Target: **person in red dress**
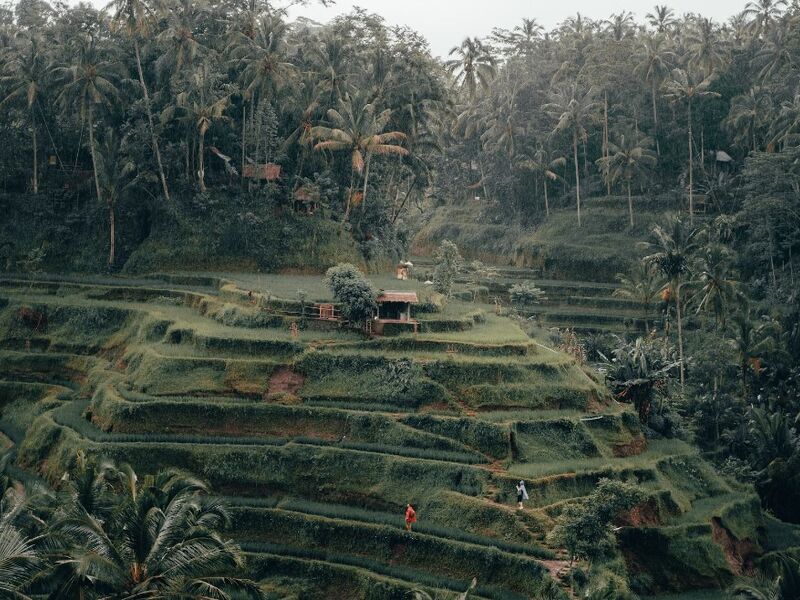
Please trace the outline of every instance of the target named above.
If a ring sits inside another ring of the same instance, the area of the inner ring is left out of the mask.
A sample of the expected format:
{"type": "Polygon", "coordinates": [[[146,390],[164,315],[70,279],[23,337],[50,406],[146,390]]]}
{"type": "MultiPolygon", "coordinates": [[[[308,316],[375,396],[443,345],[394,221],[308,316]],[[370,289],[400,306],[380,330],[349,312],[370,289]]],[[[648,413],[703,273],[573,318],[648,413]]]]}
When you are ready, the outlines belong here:
{"type": "Polygon", "coordinates": [[[413,523],[416,522],[416,513],[413,507],[408,503],[405,514],[405,522],[406,530],[410,531],[413,523]]]}

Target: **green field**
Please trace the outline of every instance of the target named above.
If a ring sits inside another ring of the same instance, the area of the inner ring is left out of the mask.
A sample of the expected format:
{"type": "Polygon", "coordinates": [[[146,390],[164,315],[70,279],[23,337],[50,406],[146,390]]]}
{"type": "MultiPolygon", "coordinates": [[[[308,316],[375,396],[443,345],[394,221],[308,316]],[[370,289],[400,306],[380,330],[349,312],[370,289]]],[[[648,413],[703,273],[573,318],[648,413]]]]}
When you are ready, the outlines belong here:
{"type": "MultiPolygon", "coordinates": [[[[652,562],[628,561],[632,572],[661,592],[726,586],[735,577],[711,528],[712,520],[737,539],[754,539],[762,522],[751,492],[722,479],[689,445],[678,440],[646,440],[630,407],[612,401],[593,369],[525,334],[518,321],[495,313],[493,306],[453,300],[444,312],[420,314],[421,333],[373,338],[303,316],[296,290],[304,289],[309,300],[330,300],[320,276],[209,274],[156,275],[141,279],[43,277],[39,283],[5,279],[0,288],[0,446],[15,448],[20,465],[56,483],[78,452],[128,462],[144,474],[170,465],[187,469],[207,480],[232,506],[235,526],[228,532],[248,552],[250,572],[268,588],[289,591],[299,586],[312,598],[322,597],[335,585],[351,585],[356,597],[369,597],[368,589],[386,589],[386,597],[400,597],[415,586],[456,592],[478,577],[477,597],[503,599],[536,597],[556,568],[565,566],[563,549],[549,546],[546,534],[565,505],[583,500],[603,477],[636,483],[649,497],[641,522],[627,523],[618,533],[625,557],[661,539],[652,562]],[[402,514],[407,501],[416,505],[420,520],[412,534],[403,530],[402,514]],[[514,484],[526,478],[531,499],[523,511],[516,510],[514,484]]],[[[375,277],[376,285],[428,293],[425,284],[375,277]]]]}

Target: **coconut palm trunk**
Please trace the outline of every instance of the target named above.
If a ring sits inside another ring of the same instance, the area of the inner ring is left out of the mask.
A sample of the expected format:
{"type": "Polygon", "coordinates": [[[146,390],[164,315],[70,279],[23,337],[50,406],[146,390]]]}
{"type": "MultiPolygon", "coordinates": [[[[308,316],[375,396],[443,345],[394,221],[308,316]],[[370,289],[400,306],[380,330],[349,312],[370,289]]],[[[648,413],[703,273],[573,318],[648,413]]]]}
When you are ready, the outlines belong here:
{"type": "Polygon", "coordinates": [[[116,245],[115,234],[116,225],[115,212],[115,206],[113,201],[110,198],[107,202],[109,213],[109,234],[110,238],[109,243],[108,267],[112,267],[115,262],[115,249],[116,245]]]}
{"type": "Polygon", "coordinates": [[[691,98],[689,98],[688,105],[688,168],[689,180],[688,187],[689,207],[690,225],[694,225],[694,213],[693,190],[693,167],[692,120],[692,107],[691,98]]]}
{"type": "Polygon", "coordinates": [[[247,117],[246,104],[243,99],[242,108],[242,118],[241,141],[242,146],[241,159],[241,166],[240,179],[242,186],[244,183],[244,173],[246,158],[246,127],[247,117]]]}
{"type": "Polygon", "coordinates": [[[368,151],[366,160],[364,181],[361,201],[362,205],[361,207],[363,212],[365,210],[366,200],[367,199],[368,183],[370,171],[370,165],[372,153],[368,151]]]}
{"type": "Polygon", "coordinates": [[[681,394],[684,395],[685,387],[685,375],[684,352],[683,343],[682,320],[682,312],[680,290],[681,285],[679,282],[675,287],[676,307],[677,325],[678,343],[680,378],[681,394]]]}
{"type": "Polygon", "coordinates": [[[351,204],[353,192],[353,188],[355,181],[355,170],[351,167],[351,178],[349,187],[347,191],[347,196],[346,201],[345,212],[343,221],[348,223],[351,208],[351,204]]]}
{"type": "Polygon", "coordinates": [[[549,207],[548,194],[547,177],[545,176],[543,184],[544,186],[544,198],[545,204],[546,216],[549,217],[549,207]]]}
{"type": "Polygon", "coordinates": [[[631,178],[627,178],[627,188],[628,202],[629,212],[630,226],[633,227],[634,225],[633,207],[631,191],[631,178]]]}
{"type": "Polygon", "coordinates": [[[166,200],[170,201],[170,196],[161,157],[160,150],[154,124],[151,107],[149,92],[144,78],[141,60],[139,43],[137,36],[134,36],[134,48],[138,75],[143,94],[148,122],[151,138],[151,143],[156,160],[163,192],[166,200]]]}
{"type": "MultiPolygon", "coordinates": [[[[603,141],[603,154],[607,164],[609,156],[609,136],[608,113],[608,101],[607,92],[604,93],[604,118],[603,141]]],[[[607,191],[607,196],[611,196],[611,183],[610,178],[606,177],[607,191]]]]}
{"type": "Polygon", "coordinates": [[[93,113],[92,104],[89,103],[87,114],[89,137],[90,153],[92,160],[92,164],[94,180],[96,191],[97,199],[101,201],[102,197],[98,175],[93,129],[93,113]]]}
{"type": "Polygon", "coordinates": [[[197,173],[199,189],[202,193],[206,192],[206,187],[204,179],[205,172],[204,171],[204,138],[206,132],[204,127],[202,127],[199,133],[198,152],[198,168],[197,173]]]}
{"type": "Polygon", "coordinates": [[[32,143],[33,157],[33,165],[32,188],[34,194],[38,194],[38,155],[37,140],[35,116],[33,108],[31,108],[32,143]]]}
{"type": "Polygon", "coordinates": [[[578,152],[578,134],[577,129],[573,131],[573,155],[575,166],[576,189],[577,209],[578,226],[581,227],[581,209],[580,186],[580,182],[578,152]]]}
{"type": "Polygon", "coordinates": [[[654,78],[652,81],[652,88],[651,92],[652,100],[652,106],[654,125],[654,135],[656,146],[657,155],[660,157],[659,130],[659,126],[657,108],[657,86],[654,78]]]}

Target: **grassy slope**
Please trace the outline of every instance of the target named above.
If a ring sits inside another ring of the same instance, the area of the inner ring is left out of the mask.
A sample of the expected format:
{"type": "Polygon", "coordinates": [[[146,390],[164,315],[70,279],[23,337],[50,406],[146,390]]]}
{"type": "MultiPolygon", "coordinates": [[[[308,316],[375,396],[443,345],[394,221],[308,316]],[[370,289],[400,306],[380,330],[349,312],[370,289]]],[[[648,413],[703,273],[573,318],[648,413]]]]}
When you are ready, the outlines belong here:
{"type": "Polygon", "coordinates": [[[502,265],[528,266],[536,270],[539,278],[571,279],[582,281],[613,281],[615,273],[624,271],[642,253],[636,242],[647,238],[653,224],[661,221],[669,207],[664,201],[636,198],[634,226],[630,227],[625,198],[614,197],[610,198],[591,198],[586,201],[582,213],[582,227],[578,228],[574,209],[555,209],[541,225],[531,230],[524,230],[517,227],[494,223],[480,212],[490,210],[480,205],[435,208],[427,217],[412,243],[413,253],[421,255],[430,254],[442,239],[449,239],[457,244],[464,256],[502,265]]]}
{"type": "MultiPolygon", "coordinates": [[[[725,561],[707,526],[712,516],[720,517],[737,536],[749,537],[758,521],[744,509],[730,509],[749,497],[746,490],[732,490],[687,445],[674,441],[652,442],[643,454],[624,456],[644,443],[633,415],[622,405],[606,403],[604,392],[574,360],[528,339],[513,321],[493,314],[490,307],[454,302],[445,314],[426,316],[450,322],[478,309],[486,314],[480,323],[468,318],[465,329],[367,341],[352,333],[308,328],[291,337],[286,321],[260,317],[281,312],[278,292],[291,296],[298,286],[324,299],[318,278],[226,275],[242,289],[270,290],[273,297],[260,309],[229,287],[218,293],[171,288],[170,282],[124,283],[137,289],[134,299],[107,293],[115,281],[74,286],[44,286],[33,290],[7,285],[0,294],[8,303],[0,313],[0,369],[11,376],[0,387],[0,429],[20,445],[21,460],[57,480],[77,448],[131,462],[142,472],[170,464],[189,468],[208,478],[219,492],[242,499],[242,512],[252,525],[234,533],[255,552],[253,564],[267,564],[292,581],[359,581],[360,586],[389,585],[398,595],[405,584],[457,590],[478,572],[484,598],[509,598],[532,593],[542,580],[536,564],[517,555],[547,556],[545,534],[565,502],[580,501],[604,475],[637,482],[652,496],[651,516],[674,543],[659,559],[673,577],[655,574],[654,588],[726,581],[725,561]],[[399,516],[408,500],[417,503],[421,519],[419,535],[404,536],[399,516]],[[512,510],[514,481],[527,477],[532,500],[524,513],[512,510]],[[33,327],[21,318],[23,306],[47,317],[45,326],[33,327]],[[301,376],[295,385],[276,389],[272,380],[288,370],[301,376]],[[698,563],[689,582],[679,575],[689,560],[698,563]],[[68,388],[50,385],[61,382],[80,388],[81,400],[68,388]],[[702,550],[708,562],[690,559],[689,553],[702,550]],[[25,339],[36,339],[36,352],[25,351],[25,339]]],[[[324,595],[324,584],[307,585],[324,595]]],[[[185,276],[173,285],[191,285],[185,276]]]]}

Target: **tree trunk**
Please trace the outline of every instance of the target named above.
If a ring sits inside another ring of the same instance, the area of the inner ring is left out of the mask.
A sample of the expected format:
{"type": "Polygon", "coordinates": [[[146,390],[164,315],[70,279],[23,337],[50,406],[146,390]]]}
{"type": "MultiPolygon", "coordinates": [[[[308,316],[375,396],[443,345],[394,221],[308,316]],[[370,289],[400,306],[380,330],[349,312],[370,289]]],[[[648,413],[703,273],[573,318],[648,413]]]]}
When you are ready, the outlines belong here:
{"type": "Polygon", "coordinates": [[[684,360],[683,343],[682,320],[680,289],[681,285],[679,282],[675,287],[677,325],[679,358],[681,395],[684,396],[685,386],[685,377],[684,360]]]}
{"type": "Polygon", "coordinates": [[[199,135],[198,155],[198,168],[197,172],[199,188],[201,192],[206,192],[206,188],[204,180],[204,139],[205,133],[201,132],[199,135]]]}
{"type": "Polygon", "coordinates": [[[137,36],[134,33],[134,48],[138,74],[143,93],[150,132],[152,146],[156,159],[163,191],[166,200],[169,201],[170,197],[162,161],[157,137],[155,131],[148,89],[143,75],[143,71],[141,61],[139,44],[137,36]]]}
{"type": "Polygon", "coordinates": [[[247,117],[246,104],[243,98],[242,111],[242,124],[241,141],[242,145],[241,158],[241,167],[240,180],[242,186],[244,183],[244,175],[246,151],[246,127],[247,117]]]}
{"type": "Polygon", "coordinates": [[[634,226],[633,207],[631,192],[631,181],[628,177],[627,184],[628,204],[629,208],[630,226],[632,227],[634,226]]]}
{"type": "Polygon", "coordinates": [[[192,176],[191,172],[190,155],[190,140],[188,134],[187,136],[185,148],[185,170],[187,181],[191,182],[192,176]]]}
{"type": "Polygon", "coordinates": [[[775,265],[774,260],[774,254],[773,233],[772,228],[768,220],[765,217],[765,222],[768,230],[769,250],[770,265],[773,283],[773,288],[777,288],[777,281],[775,265]]]}
{"type": "Polygon", "coordinates": [[[740,367],[741,369],[742,396],[742,400],[746,400],[747,396],[747,357],[743,353],[740,367]]]}
{"type": "Polygon", "coordinates": [[[371,158],[372,154],[367,150],[367,156],[365,168],[365,172],[363,188],[361,203],[362,213],[365,209],[366,199],[367,198],[368,184],[370,170],[370,166],[371,158]]]}
{"type": "Polygon", "coordinates": [[[108,267],[112,268],[115,262],[115,210],[114,203],[110,200],[108,201],[109,219],[109,229],[110,241],[109,246],[108,267]]]}
{"type": "Polygon", "coordinates": [[[351,203],[353,191],[355,172],[351,166],[351,176],[350,185],[347,191],[347,195],[345,212],[343,221],[346,222],[348,221],[351,208],[351,203]]]}
{"type": "Polygon", "coordinates": [[[690,225],[694,225],[694,213],[693,190],[693,159],[692,136],[692,112],[691,99],[689,99],[688,108],[688,151],[689,161],[688,165],[689,169],[689,181],[688,185],[689,207],[690,225]]]}
{"type": "Polygon", "coordinates": [[[415,187],[419,178],[415,176],[407,192],[406,193],[402,202],[393,215],[392,220],[392,224],[394,224],[401,213],[407,202],[410,196],[412,191],[415,187]]]}
{"type": "Polygon", "coordinates": [[[543,184],[544,188],[544,197],[546,213],[546,216],[549,217],[549,206],[547,186],[547,176],[545,176],[543,184]]]}
{"type": "Polygon", "coordinates": [[[90,149],[90,153],[92,160],[93,172],[96,191],[97,199],[101,201],[101,193],[97,169],[94,140],[93,129],[93,110],[90,102],[88,110],[88,124],[90,149]]]}
{"type": "Polygon", "coordinates": [[[577,130],[573,132],[573,154],[575,165],[576,190],[577,208],[578,226],[581,227],[581,210],[580,187],[578,152],[578,139],[577,130]]]}
{"type": "Polygon", "coordinates": [[[652,84],[652,89],[651,93],[652,99],[652,105],[654,124],[654,135],[656,143],[657,154],[660,158],[659,130],[658,124],[657,103],[657,88],[655,79],[653,79],[652,84]]]}
{"type": "MultiPolygon", "coordinates": [[[[605,161],[605,168],[608,169],[609,147],[608,109],[608,105],[607,92],[605,92],[604,99],[604,112],[603,153],[605,161]]],[[[611,193],[611,181],[609,177],[606,177],[607,191],[607,196],[610,197],[611,193]]]]}
{"type": "Polygon", "coordinates": [[[38,152],[37,143],[36,126],[33,109],[31,109],[32,142],[33,156],[33,167],[32,188],[34,194],[38,194],[38,152]]]}
{"type": "Polygon", "coordinates": [[[701,118],[701,149],[700,147],[701,153],[701,171],[705,174],[704,147],[704,125],[701,118]]]}

